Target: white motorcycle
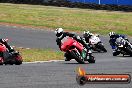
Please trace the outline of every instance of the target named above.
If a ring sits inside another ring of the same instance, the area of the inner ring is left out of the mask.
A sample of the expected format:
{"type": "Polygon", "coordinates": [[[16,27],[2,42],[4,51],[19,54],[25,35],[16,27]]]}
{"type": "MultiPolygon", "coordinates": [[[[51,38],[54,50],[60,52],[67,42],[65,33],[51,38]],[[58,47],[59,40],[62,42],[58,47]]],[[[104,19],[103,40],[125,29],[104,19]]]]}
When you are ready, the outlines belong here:
{"type": "Polygon", "coordinates": [[[93,50],[95,51],[102,52],[107,52],[107,51],[104,46],[99,37],[99,35],[95,35],[91,36],[91,38],[89,40],[89,42],[87,40],[86,42],[91,43],[89,44],[91,45],[93,50]]]}

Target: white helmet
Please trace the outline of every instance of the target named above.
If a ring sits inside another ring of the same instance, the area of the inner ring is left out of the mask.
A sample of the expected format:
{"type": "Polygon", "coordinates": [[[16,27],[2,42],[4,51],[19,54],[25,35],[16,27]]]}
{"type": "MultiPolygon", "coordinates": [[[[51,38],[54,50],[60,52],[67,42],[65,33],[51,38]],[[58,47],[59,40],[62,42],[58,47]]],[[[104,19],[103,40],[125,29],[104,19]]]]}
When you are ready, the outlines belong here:
{"type": "Polygon", "coordinates": [[[84,30],[83,37],[88,37],[92,34],[88,31],[87,32],[85,31],[84,30]]]}
{"type": "Polygon", "coordinates": [[[57,28],[55,31],[56,36],[59,37],[63,34],[63,29],[61,28],[57,28]]]}
{"type": "Polygon", "coordinates": [[[115,35],[115,31],[114,33],[113,31],[109,33],[109,36],[111,36],[115,35]]]}

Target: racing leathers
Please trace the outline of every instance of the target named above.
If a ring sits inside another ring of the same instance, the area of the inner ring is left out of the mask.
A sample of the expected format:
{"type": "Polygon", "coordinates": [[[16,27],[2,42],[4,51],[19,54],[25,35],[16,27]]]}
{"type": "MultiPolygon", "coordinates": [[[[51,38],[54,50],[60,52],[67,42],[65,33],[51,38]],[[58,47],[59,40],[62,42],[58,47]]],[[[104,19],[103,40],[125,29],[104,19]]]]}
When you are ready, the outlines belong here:
{"type": "Polygon", "coordinates": [[[84,40],[88,43],[89,43],[89,39],[94,35],[92,34],[88,36],[85,36],[83,35],[84,40]]]}
{"type": "Polygon", "coordinates": [[[9,45],[8,44],[5,39],[0,39],[0,43],[4,44],[9,51],[9,52],[13,52],[15,50],[9,45]]]}
{"type": "Polygon", "coordinates": [[[117,49],[116,44],[115,43],[117,38],[121,37],[126,40],[129,41],[125,36],[125,35],[116,34],[111,36],[110,35],[110,39],[109,42],[111,46],[112,50],[113,48],[113,53],[116,53],[117,49]]]}

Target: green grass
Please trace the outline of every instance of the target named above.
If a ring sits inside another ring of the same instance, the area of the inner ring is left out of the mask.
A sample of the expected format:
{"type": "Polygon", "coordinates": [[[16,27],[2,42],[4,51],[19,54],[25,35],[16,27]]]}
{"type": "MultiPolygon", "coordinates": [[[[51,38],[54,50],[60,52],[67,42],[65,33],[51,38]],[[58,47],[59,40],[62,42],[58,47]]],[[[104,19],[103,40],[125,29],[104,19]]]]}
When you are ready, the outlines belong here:
{"type": "Polygon", "coordinates": [[[12,23],[17,24],[28,25],[38,27],[46,27],[52,29],[54,29],[58,27],[61,27],[67,30],[78,31],[89,30],[93,32],[98,32],[102,34],[105,34],[109,32],[110,31],[114,31],[120,33],[127,34],[132,36],[132,12],[117,12],[113,11],[95,10],[85,9],[71,8],[57,7],[47,6],[33,5],[15,4],[5,4],[1,3],[0,6],[0,22],[5,23],[12,23]]]}
{"type": "Polygon", "coordinates": [[[24,61],[25,62],[40,61],[57,60],[63,60],[64,59],[63,54],[61,51],[55,51],[51,49],[24,49],[16,48],[17,52],[18,50],[22,56],[22,57],[24,61]]]}

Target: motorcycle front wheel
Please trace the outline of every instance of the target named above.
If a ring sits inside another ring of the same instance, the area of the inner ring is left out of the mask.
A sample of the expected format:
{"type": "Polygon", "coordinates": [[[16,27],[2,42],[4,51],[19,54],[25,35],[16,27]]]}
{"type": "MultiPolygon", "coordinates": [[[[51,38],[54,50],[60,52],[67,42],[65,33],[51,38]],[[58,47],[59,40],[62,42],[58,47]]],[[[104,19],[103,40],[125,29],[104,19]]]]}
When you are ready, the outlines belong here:
{"type": "Polygon", "coordinates": [[[126,50],[131,57],[132,55],[132,49],[129,45],[126,49],[126,50]]]}
{"type": "Polygon", "coordinates": [[[70,52],[72,53],[71,54],[79,64],[84,64],[85,62],[82,58],[78,53],[78,52],[74,50],[70,52]]]}

